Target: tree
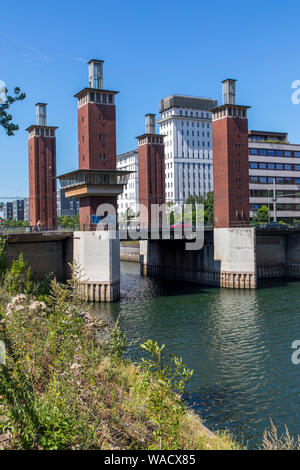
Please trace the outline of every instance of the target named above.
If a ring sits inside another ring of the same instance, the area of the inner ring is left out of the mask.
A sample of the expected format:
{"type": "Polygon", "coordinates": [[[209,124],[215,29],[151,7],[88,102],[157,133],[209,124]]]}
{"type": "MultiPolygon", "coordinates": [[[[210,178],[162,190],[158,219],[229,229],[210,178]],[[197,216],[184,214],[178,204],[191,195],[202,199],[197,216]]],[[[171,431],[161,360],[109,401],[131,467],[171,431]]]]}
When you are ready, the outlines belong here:
{"type": "MultiPolygon", "coordinates": [[[[19,125],[12,123],[12,116],[9,112],[9,108],[14,102],[24,100],[26,96],[25,93],[21,93],[20,88],[15,86],[14,92],[14,96],[9,96],[11,95],[6,96],[6,101],[0,105],[0,124],[4,129],[7,135],[10,136],[14,135],[15,131],[19,130],[19,125]]],[[[8,91],[5,89],[5,93],[8,91]]]]}
{"type": "Polygon", "coordinates": [[[68,215],[58,217],[58,225],[67,228],[72,228],[75,226],[79,225],[79,214],[75,215],[77,216],[72,217],[68,215]]]}
{"type": "Polygon", "coordinates": [[[253,217],[253,221],[256,223],[267,223],[269,219],[269,209],[267,206],[263,205],[263,206],[259,208],[257,212],[253,217]]]}
{"type": "Polygon", "coordinates": [[[190,196],[186,199],[185,204],[191,204],[193,205],[192,214],[193,224],[195,224],[196,218],[196,204],[203,204],[204,206],[204,219],[205,223],[210,225],[213,224],[214,218],[214,196],[213,192],[209,192],[206,194],[206,198],[200,195],[196,195],[190,196]]]}

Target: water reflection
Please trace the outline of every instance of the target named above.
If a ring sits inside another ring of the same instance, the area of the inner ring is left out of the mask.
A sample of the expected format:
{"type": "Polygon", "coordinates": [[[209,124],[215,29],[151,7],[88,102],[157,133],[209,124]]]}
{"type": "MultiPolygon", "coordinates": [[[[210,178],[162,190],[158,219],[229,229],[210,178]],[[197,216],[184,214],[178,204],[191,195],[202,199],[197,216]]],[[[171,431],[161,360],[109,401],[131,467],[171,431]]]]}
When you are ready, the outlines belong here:
{"type": "Polygon", "coordinates": [[[122,263],[121,303],[95,305],[96,310],[110,322],[120,316],[120,323],[130,339],[135,340],[128,353],[135,359],[141,355],[139,343],[151,338],[166,344],[166,350],[182,357],[188,367],[194,369],[194,375],[185,398],[207,421],[207,425],[214,429],[230,429],[237,437],[253,447],[260,443],[263,431],[269,424],[270,417],[279,427],[286,423],[292,433],[300,432],[300,412],[298,408],[300,389],[300,368],[291,363],[291,343],[296,339],[300,339],[300,320],[299,309],[300,295],[300,282],[288,282],[284,285],[270,283],[264,288],[253,292],[212,288],[197,285],[159,281],[139,276],[138,263],[122,263]]]}

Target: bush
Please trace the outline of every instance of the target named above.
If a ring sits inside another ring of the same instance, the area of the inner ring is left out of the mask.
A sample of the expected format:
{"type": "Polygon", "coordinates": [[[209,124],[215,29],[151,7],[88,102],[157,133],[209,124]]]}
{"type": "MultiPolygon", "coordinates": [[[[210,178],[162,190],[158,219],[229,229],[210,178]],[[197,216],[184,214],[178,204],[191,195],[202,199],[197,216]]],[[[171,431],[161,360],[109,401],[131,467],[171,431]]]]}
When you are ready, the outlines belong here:
{"type": "Polygon", "coordinates": [[[11,267],[7,273],[6,278],[6,282],[8,293],[13,296],[19,293],[23,293],[27,294],[32,293],[33,288],[33,284],[31,270],[30,266],[27,270],[27,262],[24,261],[23,253],[21,253],[18,259],[13,261],[11,267]]]}

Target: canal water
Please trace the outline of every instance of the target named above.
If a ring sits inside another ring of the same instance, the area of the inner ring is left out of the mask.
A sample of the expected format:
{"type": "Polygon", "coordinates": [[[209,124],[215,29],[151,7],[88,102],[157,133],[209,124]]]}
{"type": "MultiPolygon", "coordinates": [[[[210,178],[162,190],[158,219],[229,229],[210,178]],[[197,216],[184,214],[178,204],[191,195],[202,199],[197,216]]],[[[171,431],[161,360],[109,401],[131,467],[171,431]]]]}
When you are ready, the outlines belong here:
{"type": "Polygon", "coordinates": [[[281,432],[286,424],[293,437],[300,433],[300,365],[294,365],[291,360],[293,340],[300,340],[300,281],[266,281],[263,287],[255,291],[242,291],[163,281],[140,276],[138,263],[122,262],[121,301],[113,304],[100,304],[94,308],[110,322],[119,316],[121,328],[133,342],[129,349],[130,356],[134,361],[144,354],[138,345],[150,338],[166,345],[166,351],[182,357],[185,364],[194,371],[193,379],[189,384],[185,398],[188,404],[198,412],[211,430],[230,430],[238,441],[251,448],[258,448],[261,444],[263,432],[270,424],[270,418],[281,432]]]}

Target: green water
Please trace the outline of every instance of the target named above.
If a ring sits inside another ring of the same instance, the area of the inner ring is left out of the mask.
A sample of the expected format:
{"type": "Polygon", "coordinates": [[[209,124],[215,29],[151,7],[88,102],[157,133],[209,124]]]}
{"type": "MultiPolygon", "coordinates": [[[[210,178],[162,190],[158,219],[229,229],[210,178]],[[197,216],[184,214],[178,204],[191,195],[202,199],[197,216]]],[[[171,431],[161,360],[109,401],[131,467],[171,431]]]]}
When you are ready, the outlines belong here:
{"type": "Polygon", "coordinates": [[[140,276],[138,264],[122,262],[121,301],[113,304],[102,304],[94,308],[111,321],[120,316],[121,327],[134,342],[129,351],[131,358],[136,359],[141,355],[139,344],[150,338],[166,345],[166,350],[182,357],[186,365],[194,370],[194,376],[188,388],[185,399],[206,421],[206,425],[213,430],[229,428],[237,439],[252,448],[261,444],[263,430],[270,425],[270,417],[281,431],[286,423],[292,435],[300,434],[300,365],[296,366],[291,362],[292,342],[300,337],[300,282],[266,282],[263,288],[253,291],[244,291],[214,288],[151,279],[140,276]]]}

